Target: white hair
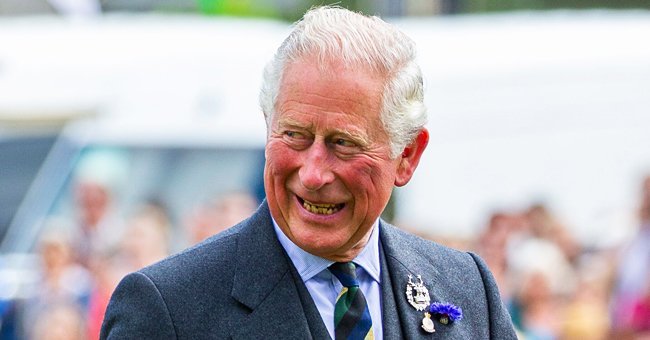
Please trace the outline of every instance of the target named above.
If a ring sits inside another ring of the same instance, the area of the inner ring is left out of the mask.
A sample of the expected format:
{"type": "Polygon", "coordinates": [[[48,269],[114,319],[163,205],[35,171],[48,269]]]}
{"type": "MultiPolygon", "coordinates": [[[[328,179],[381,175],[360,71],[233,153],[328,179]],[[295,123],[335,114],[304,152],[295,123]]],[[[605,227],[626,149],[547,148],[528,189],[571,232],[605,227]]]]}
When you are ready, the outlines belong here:
{"type": "Polygon", "coordinates": [[[390,138],[391,156],[395,158],[412,142],[427,121],[426,109],[423,102],[423,82],[420,69],[415,60],[415,44],[410,38],[393,26],[376,17],[370,17],[338,7],[323,6],[311,9],[305,14],[279,48],[273,58],[265,68],[259,100],[269,129],[286,64],[308,56],[316,56],[322,66],[326,65],[328,60],[336,59],[342,61],[346,67],[362,66],[386,76],[382,101],[381,121],[390,138]]]}

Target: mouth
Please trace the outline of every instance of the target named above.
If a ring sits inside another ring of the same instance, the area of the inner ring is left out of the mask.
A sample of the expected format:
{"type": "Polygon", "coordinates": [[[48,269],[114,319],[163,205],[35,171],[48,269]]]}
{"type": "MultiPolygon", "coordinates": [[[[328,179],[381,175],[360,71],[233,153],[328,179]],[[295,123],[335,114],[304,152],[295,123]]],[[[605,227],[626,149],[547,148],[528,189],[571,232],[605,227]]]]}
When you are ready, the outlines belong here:
{"type": "Polygon", "coordinates": [[[341,210],[345,205],[344,203],[337,204],[315,203],[305,200],[299,197],[297,197],[300,203],[304,209],[314,214],[321,215],[331,215],[341,210]]]}

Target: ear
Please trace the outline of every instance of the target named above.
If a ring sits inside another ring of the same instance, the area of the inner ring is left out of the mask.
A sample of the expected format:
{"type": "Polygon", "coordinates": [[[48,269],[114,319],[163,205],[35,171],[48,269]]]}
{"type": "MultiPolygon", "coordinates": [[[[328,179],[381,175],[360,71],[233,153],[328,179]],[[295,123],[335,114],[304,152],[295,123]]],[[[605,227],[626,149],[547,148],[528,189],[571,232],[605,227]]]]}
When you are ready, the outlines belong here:
{"type": "Polygon", "coordinates": [[[421,156],[427,145],[429,140],[429,134],[427,129],[423,127],[418,134],[412,143],[408,145],[400,156],[400,162],[398,166],[395,181],[395,185],[399,187],[406,185],[410,180],[419,163],[421,156]]]}

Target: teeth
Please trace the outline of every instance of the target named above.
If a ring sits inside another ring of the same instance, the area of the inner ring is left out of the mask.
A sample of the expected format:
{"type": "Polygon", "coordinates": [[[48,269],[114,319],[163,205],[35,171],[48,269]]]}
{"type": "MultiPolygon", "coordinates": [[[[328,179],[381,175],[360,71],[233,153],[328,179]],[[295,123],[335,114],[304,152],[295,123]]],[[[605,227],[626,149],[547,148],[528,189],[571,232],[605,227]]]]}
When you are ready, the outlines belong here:
{"type": "Polygon", "coordinates": [[[334,204],[317,204],[309,202],[305,200],[304,202],[303,200],[303,207],[307,210],[315,214],[331,215],[332,214],[336,212],[340,209],[338,205],[334,204]]]}

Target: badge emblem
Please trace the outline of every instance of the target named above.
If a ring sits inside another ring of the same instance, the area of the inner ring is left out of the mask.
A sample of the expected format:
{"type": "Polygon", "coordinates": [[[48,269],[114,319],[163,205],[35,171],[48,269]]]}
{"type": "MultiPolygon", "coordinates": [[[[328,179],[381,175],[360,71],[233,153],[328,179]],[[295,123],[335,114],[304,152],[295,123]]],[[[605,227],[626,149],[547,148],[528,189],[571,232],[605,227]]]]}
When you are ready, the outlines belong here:
{"type": "Polygon", "coordinates": [[[418,311],[422,311],[429,306],[430,300],[429,292],[423,283],[421,276],[417,275],[419,282],[414,283],[412,280],[412,275],[408,275],[408,281],[406,291],[407,301],[418,311]]]}
{"type": "Polygon", "coordinates": [[[422,320],[422,327],[426,332],[430,333],[434,333],[435,331],[434,323],[433,322],[430,317],[430,314],[425,312],[424,317],[422,320]]]}

